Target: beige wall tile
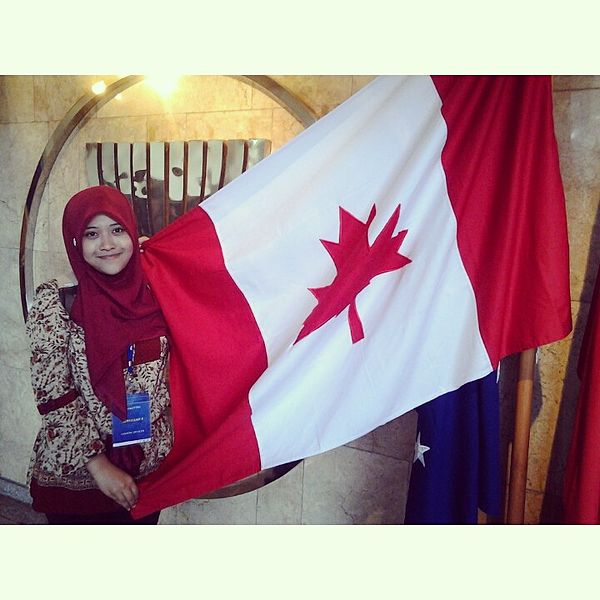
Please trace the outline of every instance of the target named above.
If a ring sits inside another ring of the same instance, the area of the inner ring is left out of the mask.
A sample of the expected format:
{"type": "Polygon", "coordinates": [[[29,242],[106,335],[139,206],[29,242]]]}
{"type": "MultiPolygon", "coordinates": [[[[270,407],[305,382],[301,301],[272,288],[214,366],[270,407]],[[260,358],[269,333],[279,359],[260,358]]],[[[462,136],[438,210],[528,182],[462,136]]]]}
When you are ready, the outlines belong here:
{"type": "Polygon", "coordinates": [[[271,98],[263,92],[256,88],[252,88],[251,108],[256,109],[263,109],[265,108],[272,109],[280,106],[280,104],[274,100],[271,100],[271,98]]]}
{"type": "Polygon", "coordinates": [[[0,247],[18,248],[24,207],[33,175],[46,143],[48,134],[48,126],[44,123],[24,123],[22,124],[0,124],[0,155],[2,159],[0,167],[0,247]]]}
{"type": "Polygon", "coordinates": [[[0,476],[20,483],[24,482],[30,454],[38,426],[39,418],[34,404],[29,371],[29,346],[26,338],[19,291],[18,276],[18,250],[0,248],[0,271],[2,275],[2,284],[0,288],[0,355],[0,439],[0,476]]]}
{"type": "Polygon", "coordinates": [[[298,122],[289,112],[282,108],[275,108],[273,111],[273,123],[272,146],[272,152],[274,152],[280,148],[304,130],[303,125],[298,122]]]}
{"type": "Polygon", "coordinates": [[[274,79],[284,87],[297,96],[321,116],[328,113],[335,107],[352,95],[353,77],[345,75],[341,76],[320,75],[322,76],[275,76],[274,79]]]}
{"type": "Polygon", "coordinates": [[[107,85],[116,80],[115,76],[97,75],[69,75],[49,76],[41,75],[34,77],[34,105],[36,121],[60,121],[77,101],[84,97],[92,94],[91,88],[93,84],[100,80],[104,80],[107,85]]]}
{"type": "Polygon", "coordinates": [[[414,455],[417,420],[417,414],[415,410],[410,412],[376,429],[370,433],[346,445],[346,446],[360,449],[379,454],[404,460],[411,463],[414,455]]]}
{"type": "Polygon", "coordinates": [[[302,517],[302,524],[402,524],[404,517],[405,501],[408,483],[409,466],[407,462],[348,447],[341,447],[320,455],[304,460],[304,483],[302,517]]]}
{"type": "Polygon", "coordinates": [[[301,462],[284,476],[273,482],[257,490],[258,501],[257,506],[257,525],[296,525],[301,523],[304,463],[301,462]]]}
{"type": "Polygon", "coordinates": [[[366,75],[360,76],[354,75],[356,76],[352,76],[352,94],[356,93],[358,90],[362,88],[377,77],[374,75],[366,75]]]}
{"type": "Polygon", "coordinates": [[[33,87],[33,76],[28,76],[2,75],[0,78],[0,123],[11,123],[32,122],[34,118],[33,87]]]}
{"type": "Polygon", "coordinates": [[[167,114],[165,115],[154,115],[148,116],[147,123],[148,132],[147,137],[147,141],[165,141],[188,140],[187,131],[187,114],[167,114]]]}
{"type": "Polygon", "coordinates": [[[600,191],[590,187],[578,187],[572,186],[566,188],[567,210],[569,241],[569,253],[571,294],[572,300],[591,301],[598,268],[600,261],[600,216],[599,212],[600,191]]]}
{"type": "Polygon", "coordinates": [[[39,416],[36,409],[31,386],[30,373],[28,363],[16,368],[7,369],[2,361],[0,361],[0,389],[2,389],[2,400],[0,404],[0,419],[2,423],[2,435],[0,435],[0,455],[3,459],[0,463],[0,477],[24,484],[34,441],[39,427],[39,416]]]}
{"type": "Polygon", "coordinates": [[[272,139],[273,129],[273,111],[269,109],[261,109],[259,110],[248,110],[225,112],[217,112],[197,114],[189,114],[187,118],[187,135],[189,139],[237,139],[260,138],[272,139]]]}
{"type": "Polygon", "coordinates": [[[600,191],[600,170],[598,166],[600,162],[600,114],[597,109],[600,104],[600,89],[584,91],[573,91],[557,92],[553,93],[555,126],[560,155],[561,172],[566,187],[587,188],[600,191]]]}
{"type": "Polygon", "coordinates": [[[241,495],[228,498],[209,500],[192,500],[168,509],[161,513],[160,524],[186,524],[191,525],[195,524],[212,525],[251,525],[256,524],[257,491],[241,495]]]}
{"type": "Polygon", "coordinates": [[[553,83],[553,90],[557,91],[566,90],[596,89],[600,88],[600,76],[596,75],[572,75],[562,76],[558,75],[552,77],[553,83]]]}
{"type": "Polygon", "coordinates": [[[24,364],[28,366],[29,354],[29,347],[25,334],[23,316],[21,305],[19,278],[18,250],[0,248],[0,273],[2,273],[2,285],[0,285],[0,305],[2,309],[0,313],[0,358],[4,368],[22,368],[24,364]]]}

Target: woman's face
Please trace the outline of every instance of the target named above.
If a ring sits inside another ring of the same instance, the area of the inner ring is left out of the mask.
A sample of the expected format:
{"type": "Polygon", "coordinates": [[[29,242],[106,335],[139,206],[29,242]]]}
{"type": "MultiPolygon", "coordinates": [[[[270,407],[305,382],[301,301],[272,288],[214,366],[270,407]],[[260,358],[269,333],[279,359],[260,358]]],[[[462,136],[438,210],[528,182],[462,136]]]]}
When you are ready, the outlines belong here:
{"type": "Polygon", "coordinates": [[[101,273],[109,275],[115,275],[121,272],[127,265],[133,253],[133,244],[131,238],[122,226],[107,215],[99,214],[90,220],[83,234],[82,249],[84,261],[101,273]]]}

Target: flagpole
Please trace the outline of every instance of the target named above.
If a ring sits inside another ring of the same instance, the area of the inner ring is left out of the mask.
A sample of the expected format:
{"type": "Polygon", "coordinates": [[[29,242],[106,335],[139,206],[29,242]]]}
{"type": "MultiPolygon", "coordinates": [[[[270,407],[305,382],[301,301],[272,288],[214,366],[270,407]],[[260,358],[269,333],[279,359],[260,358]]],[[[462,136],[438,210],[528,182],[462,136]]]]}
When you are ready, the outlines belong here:
{"type": "Polygon", "coordinates": [[[507,524],[524,524],[524,519],[529,445],[535,366],[536,348],[524,351],[520,354],[519,365],[519,376],[517,386],[514,432],[511,456],[509,489],[508,493],[507,524]]]}

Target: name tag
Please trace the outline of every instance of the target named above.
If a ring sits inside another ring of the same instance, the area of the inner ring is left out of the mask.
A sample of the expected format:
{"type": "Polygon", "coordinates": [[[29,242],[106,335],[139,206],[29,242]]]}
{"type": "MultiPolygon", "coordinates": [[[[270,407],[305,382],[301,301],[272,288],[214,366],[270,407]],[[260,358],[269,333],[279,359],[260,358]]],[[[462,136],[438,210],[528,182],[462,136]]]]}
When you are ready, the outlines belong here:
{"type": "Polygon", "coordinates": [[[113,414],[112,417],[113,439],[113,447],[124,446],[137,443],[147,442],[151,440],[150,400],[148,392],[138,392],[127,395],[127,419],[122,421],[113,414]]]}

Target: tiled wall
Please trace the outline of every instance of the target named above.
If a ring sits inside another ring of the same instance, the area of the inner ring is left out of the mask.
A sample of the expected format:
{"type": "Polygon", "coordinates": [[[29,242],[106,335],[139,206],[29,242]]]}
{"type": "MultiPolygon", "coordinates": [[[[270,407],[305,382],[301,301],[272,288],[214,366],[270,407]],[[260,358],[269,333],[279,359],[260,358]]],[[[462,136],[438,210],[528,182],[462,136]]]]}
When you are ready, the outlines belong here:
{"type": "MultiPolygon", "coordinates": [[[[144,84],[134,86],[96,112],[69,140],[53,169],[42,201],[36,232],[35,277],[38,282],[53,276],[70,279],[60,233],[60,215],[67,198],[86,185],[83,165],[85,141],[143,141],[206,138],[265,137],[272,140],[274,151],[303,128],[282,108],[257,90],[229,77],[185,77],[171,100],[163,101],[144,84]]],[[[23,206],[37,160],[54,129],[67,110],[100,77],[82,76],[0,76],[0,267],[2,273],[0,339],[0,478],[23,484],[38,420],[30,390],[27,345],[23,331],[18,278],[18,250],[23,206]]],[[[161,523],[325,524],[329,523],[402,523],[415,431],[415,415],[411,413],[348,445],[308,459],[279,480],[259,490],[228,499],[191,501],[162,512],[161,523]]],[[[600,186],[597,168],[600,145],[597,122],[600,100],[600,78],[555,77],[556,126],[569,209],[571,247],[573,304],[577,343],[590,298],[594,274],[587,271],[589,240],[594,239],[590,256],[597,263],[600,245],[594,225],[600,186]]],[[[542,349],[536,391],[528,483],[527,522],[556,521],[565,452],[572,420],[576,382],[574,374],[574,352],[577,346],[569,339],[542,349]]],[[[365,76],[291,76],[274,78],[298,96],[319,115],[325,114],[372,78],[365,76]]],[[[504,436],[507,451],[511,428],[511,398],[505,399],[504,436]]],[[[116,78],[104,77],[107,84],[116,78]]]]}

